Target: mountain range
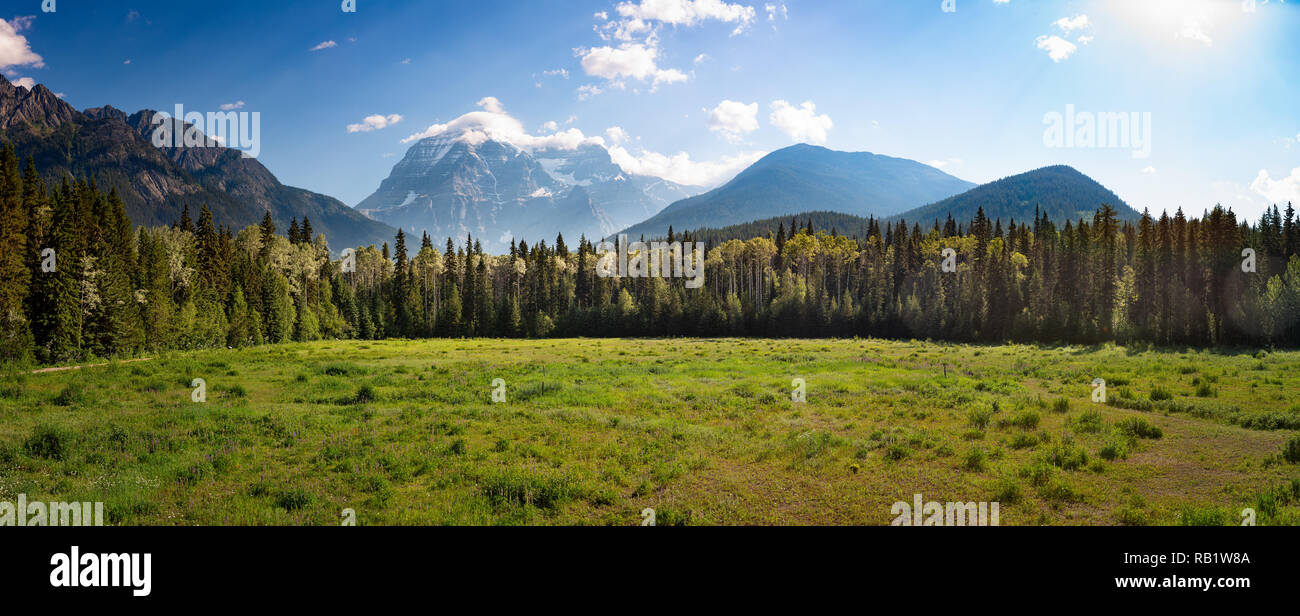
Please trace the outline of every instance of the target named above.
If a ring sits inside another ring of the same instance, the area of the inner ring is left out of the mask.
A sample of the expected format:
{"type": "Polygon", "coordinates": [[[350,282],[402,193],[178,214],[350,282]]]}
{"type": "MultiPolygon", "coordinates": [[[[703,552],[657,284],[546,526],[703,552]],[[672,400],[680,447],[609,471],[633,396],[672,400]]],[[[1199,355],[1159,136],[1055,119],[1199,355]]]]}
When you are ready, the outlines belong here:
{"type": "Polygon", "coordinates": [[[156,148],[152,141],[154,110],[143,110],[131,115],[109,106],[77,111],[40,83],[29,89],[12,84],[0,75],[0,140],[13,143],[20,158],[32,157],[43,178],[55,182],[66,174],[94,179],[102,190],[116,189],[134,225],[166,225],[178,220],[185,205],[196,219],[201,205],[208,204],[216,223],[237,229],[260,223],[268,210],[279,229],[287,228],[291,220],[309,218],[315,231],[324,234],[334,250],[390,240],[397,230],[369,218],[330,196],[284,185],[256,159],[243,157],[242,152],[222,147],[156,148]]]}
{"type": "Polygon", "coordinates": [[[416,234],[427,232],[435,238],[474,236],[490,251],[503,251],[513,239],[552,241],[560,231],[576,240],[581,233],[594,240],[654,215],[667,206],[701,190],[653,177],[628,174],[612,161],[606,148],[592,143],[571,150],[555,149],[529,151],[501,141],[474,139],[462,134],[444,134],[422,139],[413,145],[375,192],[356,206],[358,210],[373,218],[416,234]]]}
{"type": "Polygon", "coordinates": [[[864,152],[840,152],[809,145],[795,145],[768,154],[725,184],[701,195],[674,203],[655,216],[622,232],[632,237],[664,235],[670,226],[678,230],[706,227],[718,227],[800,212],[831,211],[863,216],[886,217],[966,191],[976,185],[919,162],[864,152]]]}
{"type": "Polygon", "coordinates": [[[0,75],[0,140],[13,143],[20,157],[32,156],[43,177],[53,182],[65,174],[94,178],[102,189],[115,188],[135,225],[162,225],[178,220],[185,205],[195,217],[201,204],[208,205],[217,223],[237,229],[259,223],[268,210],[281,230],[293,219],[309,218],[335,249],[390,241],[400,227],[415,236],[427,231],[434,239],[475,237],[488,252],[502,253],[514,239],[552,241],[557,234],[594,239],[626,233],[632,236],[661,237],[669,230],[706,230],[720,237],[813,212],[848,234],[868,217],[924,223],[951,217],[968,222],[981,206],[989,219],[1029,219],[1036,208],[1058,223],[1090,217],[1100,203],[1111,203],[1122,219],[1135,220],[1140,216],[1112,191],[1066,165],[1047,167],[978,186],[920,162],[863,152],[839,152],[811,145],[795,145],[771,153],[712,191],[625,172],[602,145],[591,143],[568,149],[529,149],[468,134],[443,134],[416,141],[375,191],[354,209],[326,195],[284,185],[258,161],[226,147],[156,147],[152,140],[154,110],[129,114],[109,106],[77,111],[40,83],[30,89],[12,84],[0,75]]]}

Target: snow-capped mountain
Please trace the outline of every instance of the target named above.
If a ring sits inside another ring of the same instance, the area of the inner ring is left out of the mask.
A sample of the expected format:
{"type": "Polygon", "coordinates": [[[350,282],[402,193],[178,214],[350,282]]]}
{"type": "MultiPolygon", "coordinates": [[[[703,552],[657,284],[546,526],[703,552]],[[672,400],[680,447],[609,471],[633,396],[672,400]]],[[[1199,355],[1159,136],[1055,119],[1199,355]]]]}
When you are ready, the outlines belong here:
{"type": "Polygon", "coordinates": [[[701,191],[660,179],[626,174],[600,145],[588,144],[571,150],[551,149],[531,152],[502,141],[474,139],[470,135],[442,135],[426,138],[414,144],[373,194],[356,206],[366,215],[416,235],[426,232],[440,241],[448,237],[460,239],[470,234],[483,242],[485,251],[500,252],[514,239],[552,242],[560,232],[572,243],[583,233],[590,239],[602,237],[656,214],[671,203],[701,191]]]}

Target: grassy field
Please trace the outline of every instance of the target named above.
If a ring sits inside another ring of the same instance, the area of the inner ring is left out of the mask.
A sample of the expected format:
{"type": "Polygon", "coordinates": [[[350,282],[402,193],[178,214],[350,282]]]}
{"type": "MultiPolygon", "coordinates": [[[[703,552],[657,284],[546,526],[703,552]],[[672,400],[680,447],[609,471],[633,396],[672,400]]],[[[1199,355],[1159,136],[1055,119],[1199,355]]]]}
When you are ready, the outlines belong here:
{"type": "Polygon", "coordinates": [[[337,341],[235,350],[163,354],[149,361],[64,372],[0,376],[0,500],[104,501],[111,525],[340,524],[342,509],[355,509],[359,524],[640,524],[642,508],[655,508],[658,524],[889,524],[895,501],[999,501],[1002,524],[1237,524],[1243,507],[1256,508],[1259,524],[1300,524],[1300,466],[1283,453],[1300,426],[1300,353],[1177,351],[1095,347],[980,346],[870,340],[576,340],[337,341]],[[1108,404],[1092,402],[1094,378],[1107,380],[1108,404]],[[792,380],[806,381],[806,403],[791,402],[792,380]],[[191,401],[195,378],[206,380],[206,402],[191,401]],[[504,379],[506,402],[492,402],[493,379],[504,379]]]}

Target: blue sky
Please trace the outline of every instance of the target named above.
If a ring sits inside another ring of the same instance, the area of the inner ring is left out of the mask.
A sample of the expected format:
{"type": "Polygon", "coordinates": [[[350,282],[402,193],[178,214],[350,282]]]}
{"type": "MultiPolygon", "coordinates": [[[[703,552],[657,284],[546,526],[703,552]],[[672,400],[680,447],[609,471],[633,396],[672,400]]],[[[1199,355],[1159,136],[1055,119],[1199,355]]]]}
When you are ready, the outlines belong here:
{"type": "Polygon", "coordinates": [[[1070,164],[1108,186],[1136,208],[1203,210],[1220,201],[1255,219],[1266,202],[1300,198],[1300,2],[1224,0],[772,0],[560,0],[449,2],[422,0],[356,0],[356,13],[344,13],[340,0],[168,1],[56,0],[54,13],[41,12],[41,0],[8,2],[0,31],[0,68],[11,81],[27,78],[46,85],[79,109],[107,104],[132,112],[143,108],[209,111],[243,102],[241,110],[261,113],[261,161],[283,181],[356,203],[372,192],[410,145],[402,140],[454,126],[477,127],[526,147],[601,141],[627,170],[705,185],[722,181],[765,153],[804,140],[840,150],[867,151],[929,162],[963,179],[981,183],[1051,164],[1070,164]],[[1150,113],[1150,155],[1134,159],[1133,148],[1053,148],[1044,144],[1045,114],[1066,112],[1068,104],[1080,112],[1150,113]]]}

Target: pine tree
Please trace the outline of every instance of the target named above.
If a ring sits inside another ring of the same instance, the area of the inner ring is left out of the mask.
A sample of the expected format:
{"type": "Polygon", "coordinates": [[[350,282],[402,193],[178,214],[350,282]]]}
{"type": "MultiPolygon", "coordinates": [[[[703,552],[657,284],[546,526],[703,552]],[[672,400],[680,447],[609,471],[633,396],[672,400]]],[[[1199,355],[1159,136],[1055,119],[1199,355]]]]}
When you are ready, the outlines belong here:
{"type": "Polygon", "coordinates": [[[32,344],[30,329],[26,314],[26,302],[30,277],[29,265],[26,260],[29,248],[27,237],[29,215],[24,203],[23,181],[20,175],[18,161],[12,145],[6,144],[0,154],[0,358],[11,360],[27,358],[32,352],[32,344]]]}

